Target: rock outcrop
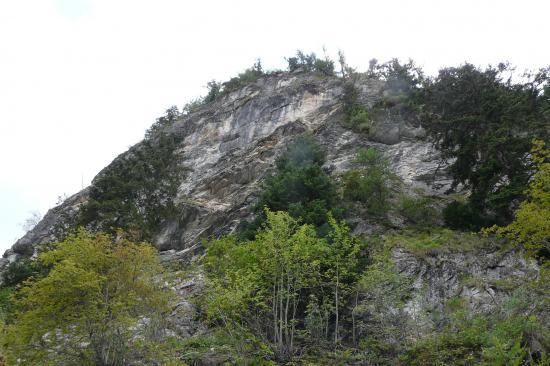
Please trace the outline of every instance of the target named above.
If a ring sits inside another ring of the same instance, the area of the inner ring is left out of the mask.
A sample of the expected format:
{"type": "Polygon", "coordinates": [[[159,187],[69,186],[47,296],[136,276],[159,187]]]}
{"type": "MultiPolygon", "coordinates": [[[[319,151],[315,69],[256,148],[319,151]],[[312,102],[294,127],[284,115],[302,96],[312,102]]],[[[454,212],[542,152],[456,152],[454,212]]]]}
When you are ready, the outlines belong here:
{"type": "MultiPolygon", "coordinates": [[[[374,141],[345,127],[342,105],[343,83],[339,78],[324,78],[311,74],[291,74],[283,73],[261,78],[255,82],[223,97],[178,120],[165,132],[180,141],[174,156],[186,173],[179,186],[175,201],[178,208],[178,217],[165,222],[152,241],[161,251],[173,249],[180,250],[193,246],[206,236],[216,236],[233,231],[241,220],[250,216],[250,208],[255,199],[262,181],[273,168],[275,159],[288,141],[297,135],[306,131],[312,133],[327,151],[327,168],[334,176],[348,168],[358,148],[374,146],[386,154],[398,175],[411,187],[421,188],[429,195],[441,195],[449,186],[450,182],[439,162],[437,152],[423,137],[422,127],[412,125],[397,114],[388,114],[376,120],[374,141]]],[[[74,216],[81,204],[86,201],[88,190],[84,190],[50,211],[38,225],[17,242],[7,255],[32,253],[32,245],[40,245],[55,239],[55,226],[60,223],[60,216],[74,216]]],[[[360,99],[366,106],[372,106],[384,93],[384,82],[368,79],[359,82],[360,99]]],[[[122,160],[130,151],[117,158],[122,160]]]]}
{"type": "MultiPolygon", "coordinates": [[[[273,171],[275,160],[289,141],[299,134],[309,131],[327,152],[326,169],[335,177],[350,168],[358,148],[372,146],[383,152],[406,187],[432,197],[444,197],[452,182],[440,161],[438,153],[427,139],[420,124],[397,113],[385,113],[373,120],[373,133],[369,136],[346,127],[342,101],[344,91],[342,79],[321,77],[310,73],[280,73],[260,78],[254,82],[178,119],[163,131],[179,141],[173,156],[185,172],[174,199],[178,215],[163,221],[152,242],[161,252],[161,258],[166,262],[187,260],[201,251],[200,243],[203,238],[215,237],[235,231],[240,222],[253,216],[251,210],[265,177],[273,171]]],[[[399,272],[413,281],[414,294],[405,307],[406,315],[414,319],[427,312],[442,311],[443,304],[452,297],[467,296],[470,309],[483,312],[507,296],[506,291],[498,288],[498,282],[503,279],[534,277],[538,269],[535,263],[524,260],[518,253],[450,253],[421,258],[403,249],[395,248],[391,256],[399,272]]],[[[89,199],[89,187],[49,211],[38,225],[15,243],[4,255],[0,267],[19,257],[33,255],[40,246],[56,239],[59,229],[71,224],[79,209],[89,199]]],[[[197,290],[201,279],[191,278],[174,285],[179,299],[169,320],[171,330],[184,338],[201,331],[201,324],[195,321],[195,308],[189,300],[190,293],[197,290]]],[[[384,94],[384,82],[366,79],[358,82],[359,99],[364,106],[372,107],[384,94]]],[[[369,234],[372,230],[371,224],[362,217],[351,218],[355,234],[369,234]]],[[[123,160],[129,151],[116,158],[123,160]]],[[[438,324],[425,324],[431,328],[438,324]]]]}

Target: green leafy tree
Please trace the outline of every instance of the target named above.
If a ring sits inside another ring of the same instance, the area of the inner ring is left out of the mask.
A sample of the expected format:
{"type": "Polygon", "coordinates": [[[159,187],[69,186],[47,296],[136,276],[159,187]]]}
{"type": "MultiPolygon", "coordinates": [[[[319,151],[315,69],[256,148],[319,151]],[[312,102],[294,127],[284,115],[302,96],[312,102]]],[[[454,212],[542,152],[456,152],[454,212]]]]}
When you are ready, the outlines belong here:
{"type": "Polygon", "coordinates": [[[352,285],[357,280],[360,248],[360,241],[355,237],[350,235],[349,227],[344,222],[338,223],[330,214],[328,220],[330,227],[329,237],[328,264],[325,274],[334,289],[334,313],[335,317],[334,324],[334,344],[338,343],[340,339],[340,327],[342,307],[345,304],[352,289],[352,285]]]}
{"type": "Polygon", "coordinates": [[[312,225],[300,225],[288,213],[266,211],[267,219],[265,229],[259,232],[254,241],[240,242],[230,237],[208,243],[204,262],[212,286],[205,298],[206,313],[210,321],[226,327],[230,332],[242,330],[243,324],[268,341],[274,348],[279,356],[285,358],[290,356],[295,352],[297,328],[306,297],[306,290],[319,286],[321,261],[327,250],[326,242],[318,237],[312,225]]]}
{"type": "Polygon", "coordinates": [[[494,226],[483,231],[486,233],[495,233],[500,236],[504,236],[524,246],[528,251],[537,256],[547,260],[550,258],[550,151],[542,140],[534,140],[531,156],[537,170],[530,183],[527,195],[527,200],[521,203],[513,222],[504,227],[500,227],[494,226]]]}
{"type": "Polygon", "coordinates": [[[373,148],[367,149],[359,149],[355,163],[359,169],[353,169],[344,173],[343,180],[343,194],[345,199],[352,201],[357,201],[365,203],[369,211],[374,214],[382,214],[388,210],[390,206],[390,199],[396,187],[399,183],[399,179],[391,170],[388,162],[380,152],[373,148]]]}
{"type": "Polygon", "coordinates": [[[360,241],[350,235],[349,229],[343,222],[339,223],[329,215],[330,232],[326,238],[320,238],[313,225],[301,224],[286,212],[273,212],[266,210],[267,222],[252,241],[239,241],[232,236],[209,242],[203,262],[208,275],[209,289],[203,300],[206,316],[211,323],[223,327],[233,334],[251,332],[270,344],[280,359],[288,359],[310,342],[327,343],[331,334],[335,343],[339,343],[342,337],[339,332],[343,321],[347,319],[348,312],[346,308],[353,285],[359,275],[360,241]]]}
{"type": "Polygon", "coordinates": [[[16,310],[13,322],[7,326],[3,339],[9,360],[17,364],[30,365],[58,365],[62,364],[99,365],[124,365],[129,363],[129,353],[138,320],[142,317],[161,319],[168,309],[168,295],[161,288],[158,275],[160,268],[155,250],[152,246],[143,243],[137,244],[123,238],[113,241],[110,236],[101,234],[91,235],[82,230],[55,245],[55,249],[41,254],[39,258],[40,263],[51,268],[50,272],[43,278],[27,281],[17,292],[15,299],[16,310]]]}

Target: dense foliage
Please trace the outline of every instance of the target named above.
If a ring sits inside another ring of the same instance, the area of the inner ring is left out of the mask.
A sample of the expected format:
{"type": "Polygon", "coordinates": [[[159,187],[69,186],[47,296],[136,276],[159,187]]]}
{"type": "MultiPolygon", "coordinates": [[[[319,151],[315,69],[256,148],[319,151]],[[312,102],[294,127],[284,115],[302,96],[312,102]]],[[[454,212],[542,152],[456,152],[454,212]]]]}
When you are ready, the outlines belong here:
{"type": "Polygon", "coordinates": [[[135,326],[141,316],[147,316],[153,326],[155,320],[160,320],[167,309],[167,296],[161,288],[156,275],[161,272],[154,247],[143,243],[135,243],[123,238],[114,241],[107,235],[91,235],[80,229],[78,233],[55,245],[55,249],[41,254],[38,259],[42,265],[51,267],[50,272],[44,277],[26,282],[18,291],[15,300],[16,312],[12,323],[8,324],[3,336],[4,348],[10,361],[25,365],[93,364],[98,365],[128,365],[128,347],[137,347],[131,325],[135,326]]]}
{"type": "Polygon", "coordinates": [[[536,173],[529,184],[528,197],[526,201],[522,202],[517,212],[513,222],[504,227],[492,227],[484,232],[495,232],[500,236],[505,236],[514,241],[525,246],[530,253],[545,260],[550,259],[550,150],[546,148],[544,142],[540,140],[535,140],[532,150],[531,157],[537,169],[536,173]]]}
{"type": "Polygon", "coordinates": [[[90,188],[89,200],[80,211],[79,224],[104,232],[113,233],[119,228],[134,232],[136,236],[149,241],[162,221],[171,217],[175,212],[175,205],[173,201],[180,177],[180,171],[177,160],[173,154],[178,142],[173,137],[161,135],[153,140],[146,140],[130,149],[128,153],[116,159],[94,179],[90,188]]]}
{"type": "Polygon", "coordinates": [[[320,238],[312,225],[301,225],[287,213],[266,211],[267,221],[265,226],[252,241],[239,242],[233,237],[228,237],[208,243],[204,264],[209,280],[208,291],[204,298],[203,303],[208,320],[211,324],[226,327],[228,332],[251,332],[270,345],[279,358],[286,359],[303,350],[309,343],[326,342],[337,344],[341,341],[340,328],[346,319],[344,308],[347,296],[357,276],[360,251],[359,241],[349,235],[349,230],[345,224],[337,222],[329,216],[330,231],[327,238],[320,238]]]}
{"type": "Polygon", "coordinates": [[[268,177],[265,181],[262,192],[256,207],[257,220],[244,228],[244,237],[252,238],[255,230],[260,227],[261,223],[265,220],[264,209],[267,208],[273,211],[288,211],[290,215],[304,223],[311,224],[325,230],[327,223],[326,218],[329,211],[335,211],[337,216],[338,211],[336,207],[337,195],[335,184],[323,168],[325,160],[325,155],[321,148],[311,135],[303,135],[298,137],[288,146],[286,150],[276,161],[276,173],[268,177]]]}
{"type": "Polygon", "coordinates": [[[451,162],[450,171],[454,180],[454,186],[461,184],[472,191],[466,204],[456,202],[451,205],[446,214],[446,221],[452,227],[476,230],[491,223],[503,224],[512,221],[514,201],[525,199],[524,193],[532,171],[532,165],[528,158],[532,137],[545,137],[548,132],[549,116],[549,94],[542,91],[548,86],[548,76],[544,73],[524,78],[519,83],[512,77],[508,76],[511,71],[507,66],[501,65],[497,68],[478,69],[469,63],[462,66],[442,69],[437,77],[426,83],[423,94],[425,112],[424,117],[425,125],[445,158],[451,162]]]}

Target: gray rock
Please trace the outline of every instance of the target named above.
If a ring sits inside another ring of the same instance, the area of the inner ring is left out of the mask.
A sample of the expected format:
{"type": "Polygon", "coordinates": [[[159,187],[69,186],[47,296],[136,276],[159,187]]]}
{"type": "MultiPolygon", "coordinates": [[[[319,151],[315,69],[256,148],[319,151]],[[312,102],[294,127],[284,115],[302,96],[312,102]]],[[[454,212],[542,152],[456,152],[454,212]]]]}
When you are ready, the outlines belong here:
{"type": "MultiPolygon", "coordinates": [[[[175,155],[181,165],[188,173],[180,183],[175,201],[180,209],[178,217],[163,224],[152,242],[162,251],[173,249],[180,250],[194,246],[204,238],[226,234],[234,231],[241,220],[251,217],[250,208],[258,193],[261,182],[273,169],[275,160],[290,139],[306,131],[312,133],[327,151],[327,167],[335,176],[349,167],[358,148],[373,146],[383,151],[391,160],[395,170],[409,185],[421,187],[431,194],[442,194],[451,182],[438,164],[437,153],[429,143],[420,139],[424,133],[421,128],[408,125],[401,117],[391,114],[380,122],[377,128],[378,134],[371,139],[342,127],[343,117],[341,98],[343,91],[341,79],[333,78],[320,78],[312,74],[294,73],[265,77],[212,103],[177,121],[167,132],[182,141],[175,155]]],[[[65,225],[64,220],[75,216],[79,206],[87,200],[87,189],[66,200],[63,204],[50,210],[41,222],[14,245],[13,252],[22,255],[32,255],[36,247],[55,239],[55,226],[65,225]]],[[[366,79],[359,81],[360,101],[371,107],[380,96],[384,83],[378,80],[366,79]]],[[[123,160],[130,151],[117,158],[123,160]]]]}

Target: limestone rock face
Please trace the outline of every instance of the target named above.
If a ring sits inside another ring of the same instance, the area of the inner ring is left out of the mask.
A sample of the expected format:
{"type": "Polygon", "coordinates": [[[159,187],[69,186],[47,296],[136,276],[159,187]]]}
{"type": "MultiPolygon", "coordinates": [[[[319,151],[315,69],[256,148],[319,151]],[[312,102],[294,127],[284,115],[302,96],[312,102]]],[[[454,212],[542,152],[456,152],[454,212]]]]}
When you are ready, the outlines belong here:
{"type": "MultiPolygon", "coordinates": [[[[459,298],[467,299],[467,307],[475,313],[487,314],[497,305],[503,304],[510,296],[511,290],[528,279],[534,280],[538,275],[538,266],[534,260],[528,260],[520,253],[513,251],[502,252],[494,250],[484,250],[473,252],[440,253],[433,255],[420,257],[399,248],[395,248],[392,253],[392,258],[401,274],[412,280],[413,297],[405,304],[404,309],[407,315],[422,322],[428,322],[428,319],[422,319],[426,313],[437,314],[443,313],[445,305],[449,300],[459,298]]],[[[437,326],[437,324],[423,324],[429,326],[437,326]]]]}
{"type": "MultiPolygon", "coordinates": [[[[423,188],[430,195],[442,194],[450,183],[443,167],[438,166],[437,152],[423,137],[422,127],[410,125],[402,118],[391,114],[377,122],[377,135],[370,139],[345,127],[341,99],[343,91],[342,80],[335,78],[324,78],[311,74],[282,73],[262,78],[176,121],[166,132],[180,141],[174,157],[186,173],[179,186],[175,201],[178,208],[178,217],[164,222],[152,241],[161,250],[182,250],[198,243],[203,238],[232,232],[241,220],[250,216],[250,208],[256,197],[262,181],[273,169],[275,159],[290,139],[306,131],[314,135],[327,152],[327,168],[334,176],[348,168],[358,148],[375,146],[389,157],[396,172],[409,186],[423,188]]],[[[80,205],[86,201],[88,193],[87,188],[50,211],[39,224],[16,243],[9,253],[32,254],[34,247],[55,239],[55,226],[61,224],[61,217],[67,218],[74,217],[80,205]]],[[[384,83],[377,80],[362,80],[358,85],[361,102],[371,107],[383,94],[384,83]]],[[[116,158],[123,160],[130,151],[116,158]]]]}
{"type": "MultiPolygon", "coordinates": [[[[383,152],[408,189],[433,197],[444,197],[451,184],[445,164],[441,164],[438,152],[426,138],[421,121],[411,121],[397,113],[380,114],[375,118],[370,136],[355,132],[345,125],[342,100],[344,87],[342,80],[305,73],[281,73],[264,77],[207,105],[179,119],[162,132],[179,141],[173,157],[185,173],[179,182],[175,200],[177,217],[164,220],[153,238],[153,244],[159,249],[163,262],[186,262],[201,252],[201,240],[233,232],[242,220],[252,218],[251,209],[259,193],[262,182],[273,170],[275,160],[291,139],[304,132],[312,134],[327,152],[326,169],[334,177],[350,168],[359,148],[374,147],[383,152]]],[[[400,273],[413,280],[414,294],[405,307],[406,315],[415,319],[428,310],[439,311],[448,299],[466,295],[470,302],[469,306],[476,311],[486,311],[495,303],[506,297],[506,292],[496,285],[500,279],[531,277],[537,273],[536,264],[526,261],[518,253],[446,253],[420,258],[402,249],[394,249],[391,256],[400,273]]],[[[32,256],[41,245],[56,240],[59,231],[73,225],[79,209],[89,198],[90,187],[69,198],[48,212],[38,225],[15,243],[0,261],[0,270],[21,255],[32,256]]],[[[178,301],[169,319],[170,331],[184,337],[202,333],[202,325],[196,321],[196,310],[188,298],[202,286],[201,278],[191,278],[175,285],[178,301]]],[[[370,108],[384,96],[384,82],[366,79],[358,82],[359,102],[370,108]]],[[[358,216],[349,218],[356,234],[370,234],[376,224],[358,216]]],[[[123,161],[140,148],[141,142],[115,160],[123,161]]]]}

